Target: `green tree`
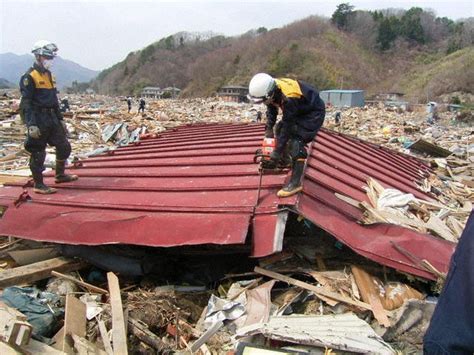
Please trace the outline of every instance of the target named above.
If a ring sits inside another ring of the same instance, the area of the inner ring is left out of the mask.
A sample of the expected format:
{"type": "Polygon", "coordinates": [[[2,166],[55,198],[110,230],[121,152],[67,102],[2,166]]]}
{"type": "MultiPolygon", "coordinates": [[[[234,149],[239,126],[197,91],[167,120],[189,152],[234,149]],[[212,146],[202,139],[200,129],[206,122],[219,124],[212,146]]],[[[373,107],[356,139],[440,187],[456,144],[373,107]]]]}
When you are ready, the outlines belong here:
{"type": "Polygon", "coordinates": [[[173,36],[168,36],[167,38],[166,36],[165,43],[165,48],[169,50],[174,49],[174,43],[173,36]]]}
{"type": "Polygon", "coordinates": [[[415,42],[421,44],[426,43],[426,36],[422,25],[420,16],[422,15],[423,11],[420,7],[412,7],[402,16],[401,21],[400,29],[400,33],[403,37],[409,41],[415,42]]]}
{"type": "Polygon", "coordinates": [[[343,3],[338,5],[336,10],[333,14],[331,20],[332,23],[336,25],[339,29],[346,29],[348,21],[349,16],[352,14],[354,7],[348,3],[343,3]]]}
{"type": "Polygon", "coordinates": [[[394,15],[389,17],[385,17],[381,19],[379,24],[377,37],[376,41],[381,50],[386,50],[390,48],[393,42],[397,38],[398,34],[397,29],[399,25],[399,21],[394,15]]]}

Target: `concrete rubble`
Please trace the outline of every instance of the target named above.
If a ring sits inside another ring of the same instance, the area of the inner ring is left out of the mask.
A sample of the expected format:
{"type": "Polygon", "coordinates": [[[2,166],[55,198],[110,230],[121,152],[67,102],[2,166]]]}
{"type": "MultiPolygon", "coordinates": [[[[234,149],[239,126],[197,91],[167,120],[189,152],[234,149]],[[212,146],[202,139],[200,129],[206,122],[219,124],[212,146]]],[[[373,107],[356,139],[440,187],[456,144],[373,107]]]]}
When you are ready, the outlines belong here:
{"type": "MultiPolygon", "coordinates": [[[[292,222],[294,238],[286,238],[284,252],[251,262],[251,267],[238,265],[233,269],[223,269],[218,277],[207,277],[206,271],[189,273],[196,266],[171,259],[165,264],[174,271],[138,278],[99,269],[79,260],[63,257],[55,245],[10,238],[6,236],[0,237],[0,286],[3,290],[0,300],[0,351],[12,353],[143,353],[241,354],[244,348],[265,349],[271,354],[283,349],[301,354],[346,353],[373,353],[384,354],[420,352],[424,334],[446,275],[425,263],[424,267],[439,280],[434,282],[402,274],[354,254],[326,233],[315,230],[309,221],[298,215],[292,222]],[[316,237],[303,250],[298,242],[303,234],[316,237]],[[45,327],[42,314],[55,321],[45,327]],[[28,301],[35,305],[34,315],[28,301]],[[24,308],[18,305],[20,295],[24,308]]],[[[433,194],[433,201],[421,200],[393,189],[384,189],[375,179],[368,179],[366,189],[369,202],[347,201],[365,212],[361,223],[369,224],[381,222],[397,224],[456,243],[472,210],[474,195],[474,133],[472,116],[442,111],[434,125],[428,125],[423,107],[409,111],[380,104],[360,108],[328,109],[325,127],[423,159],[433,168],[433,174],[417,188],[433,194]]],[[[135,106],[129,114],[124,98],[74,95],[69,97],[71,109],[65,116],[73,149],[72,160],[99,154],[182,125],[215,122],[255,122],[262,106],[224,102],[216,99],[148,100],[144,114],[138,114],[135,106]]],[[[0,185],[29,176],[28,155],[23,149],[25,127],[18,114],[19,96],[0,99],[0,185]]],[[[54,150],[48,149],[47,167],[54,166],[54,150]]]]}

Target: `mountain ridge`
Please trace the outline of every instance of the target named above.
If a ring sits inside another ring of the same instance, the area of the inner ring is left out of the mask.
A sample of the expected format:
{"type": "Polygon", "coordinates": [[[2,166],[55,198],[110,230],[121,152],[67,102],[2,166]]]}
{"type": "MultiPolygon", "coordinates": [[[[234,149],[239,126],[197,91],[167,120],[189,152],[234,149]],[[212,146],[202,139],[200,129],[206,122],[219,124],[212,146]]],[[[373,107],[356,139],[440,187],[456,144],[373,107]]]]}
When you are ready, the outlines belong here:
{"type": "Polygon", "coordinates": [[[224,85],[247,85],[252,75],[258,72],[267,72],[272,75],[293,77],[309,82],[319,89],[350,88],[366,90],[368,95],[386,91],[401,91],[407,93],[407,98],[414,101],[433,99],[450,92],[459,91],[472,92],[474,85],[471,85],[474,69],[470,64],[474,51],[474,19],[467,19],[465,28],[445,18],[441,19],[416,7],[398,15],[400,19],[387,12],[355,12],[346,23],[345,29],[327,19],[315,15],[272,30],[261,28],[233,37],[215,35],[203,40],[198,39],[188,40],[183,39],[183,32],[161,39],[138,51],[131,52],[124,60],[101,72],[91,85],[98,93],[125,95],[139,95],[144,86],[176,86],[182,89],[182,97],[212,96],[224,85]],[[424,20],[426,31],[422,31],[420,23],[412,20],[417,16],[425,16],[429,20],[424,20]],[[384,29],[385,23],[389,24],[396,22],[399,27],[384,29]]]}
{"type": "MultiPolygon", "coordinates": [[[[58,88],[62,89],[68,86],[71,86],[73,81],[86,82],[95,78],[100,72],[93,70],[84,67],[77,63],[58,56],[55,59],[51,70],[56,77],[58,88]]],[[[29,54],[18,55],[10,52],[5,53],[0,53],[0,76],[10,82],[18,86],[21,76],[34,64],[34,57],[29,54]]]]}

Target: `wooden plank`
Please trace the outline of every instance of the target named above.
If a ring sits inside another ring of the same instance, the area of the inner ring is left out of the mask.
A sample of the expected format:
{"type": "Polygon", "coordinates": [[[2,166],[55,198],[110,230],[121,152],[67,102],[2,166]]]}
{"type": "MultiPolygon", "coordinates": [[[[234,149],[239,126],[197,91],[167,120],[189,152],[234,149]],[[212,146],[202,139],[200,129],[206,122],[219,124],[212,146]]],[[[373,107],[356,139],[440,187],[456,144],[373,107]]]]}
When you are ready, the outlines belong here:
{"type": "Polygon", "coordinates": [[[258,267],[254,267],[255,272],[275,279],[281,281],[294,285],[312,292],[317,296],[321,295],[338,301],[358,307],[363,309],[372,310],[371,306],[369,304],[351,299],[334,292],[323,290],[316,286],[299,280],[258,267]]]}
{"type": "Polygon", "coordinates": [[[62,351],[69,353],[73,353],[74,345],[69,342],[68,336],[76,335],[80,337],[85,337],[86,333],[86,312],[87,308],[86,304],[79,300],[72,294],[68,294],[66,297],[65,313],[64,330],[63,337],[64,335],[63,346],[62,351]]]}
{"type": "Polygon", "coordinates": [[[80,337],[72,333],[72,337],[74,342],[74,348],[79,355],[88,355],[92,354],[97,355],[106,355],[105,351],[99,348],[94,344],[89,341],[83,337],[80,337]]]}
{"type": "Polygon", "coordinates": [[[363,270],[355,266],[351,266],[351,270],[360,293],[363,301],[368,302],[372,307],[373,313],[375,318],[381,325],[385,327],[389,327],[390,323],[388,319],[386,311],[384,309],[380,299],[379,294],[373,281],[371,276],[363,270]]]}
{"type": "Polygon", "coordinates": [[[122,355],[128,354],[127,343],[127,338],[125,328],[123,308],[122,303],[120,291],[119,281],[116,275],[112,272],[108,272],[107,276],[109,288],[112,317],[113,343],[113,347],[114,353],[122,355]]]}
{"type": "Polygon", "coordinates": [[[64,326],[53,336],[52,341],[53,341],[52,346],[53,348],[58,350],[62,352],[64,341],[64,326]]]}
{"type": "Polygon", "coordinates": [[[98,320],[98,324],[101,337],[105,350],[108,355],[113,355],[113,350],[109,339],[107,330],[105,324],[103,320],[98,320]]]}
{"type": "Polygon", "coordinates": [[[95,286],[83,281],[77,279],[69,275],[67,275],[60,273],[56,271],[53,271],[50,273],[54,276],[68,280],[73,282],[93,292],[104,294],[108,294],[108,291],[102,288],[95,286]]]}
{"type": "Polygon", "coordinates": [[[27,182],[29,178],[24,176],[19,176],[3,174],[0,174],[0,185],[18,183],[27,182]]]}
{"type": "Polygon", "coordinates": [[[129,328],[132,334],[136,336],[141,341],[150,346],[154,348],[158,354],[162,353],[166,353],[172,350],[169,345],[165,343],[156,335],[149,330],[148,327],[137,320],[129,316],[128,320],[129,328]]]}
{"type": "Polygon", "coordinates": [[[202,336],[193,343],[190,348],[191,352],[193,353],[200,349],[200,347],[206,343],[214,334],[216,334],[219,329],[223,327],[224,323],[221,321],[219,321],[215,323],[208,329],[202,334],[202,336]]]}
{"type": "Polygon", "coordinates": [[[73,259],[58,257],[52,259],[10,269],[3,270],[0,274],[0,288],[3,288],[16,285],[27,284],[50,277],[51,273],[53,270],[65,272],[78,270],[87,265],[85,262],[73,259]]]}
{"type": "Polygon", "coordinates": [[[19,266],[27,265],[38,262],[51,259],[59,256],[59,252],[54,248],[39,248],[35,249],[21,250],[11,251],[7,253],[19,266]]]}
{"type": "Polygon", "coordinates": [[[353,206],[353,207],[360,208],[360,201],[354,199],[348,196],[337,193],[334,193],[337,198],[353,206]]]}
{"type": "Polygon", "coordinates": [[[37,341],[33,339],[30,339],[30,341],[28,345],[22,347],[22,349],[26,350],[27,351],[31,354],[52,355],[62,355],[66,354],[62,351],[56,349],[44,343],[37,341]]]}
{"type": "Polygon", "coordinates": [[[4,342],[0,339],[0,354],[5,355],[22,355],[25,353],[16,350],[16,349],[9,344],[8,344],[4,342]]]}
{"type": "Polygon", "coordinates": [[[453,242],[457,242],[457,238],[455,237],[451,231],[444,223],[444,222],[437,217],[433,215],[432,214],[430,218],[426,224],[425,223],[426,228],[430,230],[437,235],[446,240],[453,242]]]}

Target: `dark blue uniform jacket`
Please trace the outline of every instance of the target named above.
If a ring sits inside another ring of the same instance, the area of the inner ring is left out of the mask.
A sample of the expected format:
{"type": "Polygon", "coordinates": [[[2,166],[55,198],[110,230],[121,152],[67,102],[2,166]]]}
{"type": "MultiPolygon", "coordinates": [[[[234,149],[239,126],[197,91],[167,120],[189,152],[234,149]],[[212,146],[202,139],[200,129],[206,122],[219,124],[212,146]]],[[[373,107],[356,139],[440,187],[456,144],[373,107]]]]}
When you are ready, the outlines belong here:
{"type": "MultiPolygon", "coordinates": [[[[281,79],[275,79],[277,87],[283,95],[279,103],[283,115],[281,122],[280,132],[278,135],[276,150],[281,153],[285,145],[292,136],[299,139],[303,142],[306,143],[312,140],[323,123],[325,114],[325,105],[323,101],[320,97],[318,91],[306,83],[291,79],[283,78],[281,79]]],[[[267,128],[273,128],[277,119],[278,111],[278,107],[274,105],[267,105],[267,128]]]]}

